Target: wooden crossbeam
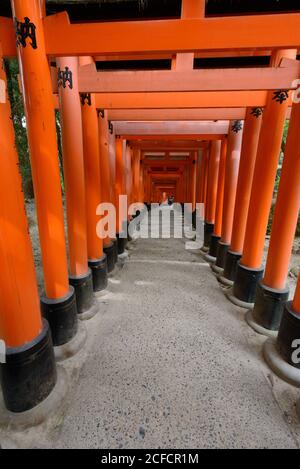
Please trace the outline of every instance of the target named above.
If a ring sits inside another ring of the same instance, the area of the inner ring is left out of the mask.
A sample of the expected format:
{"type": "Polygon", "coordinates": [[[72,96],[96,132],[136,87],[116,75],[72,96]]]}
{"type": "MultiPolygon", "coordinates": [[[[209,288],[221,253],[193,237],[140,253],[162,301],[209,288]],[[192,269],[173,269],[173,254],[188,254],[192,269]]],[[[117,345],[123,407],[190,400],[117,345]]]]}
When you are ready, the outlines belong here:
{"type": "MultiPolygon", "coordinates": [[[[142,136],[143,140],[155,141],[159,140],[163,140],[167,141],[172,140],[181,140],[184,136],[184,139],[189,140],[193,140],[197,139],[209,141],[214,140],[221,140],[225,138],[226,134],[222,133],[218,134],[208,134],[195,133],[191,134],[166,134],[164,135],[160,134],[144,135],[142,136]]],[[[118,134],[122,137],[127,140],[140,140],[141,135],[123,134],[118,134]]]]}
{"type": "MultiPolygon", "coordinates": [[[[130,54],[161,53],[168,53],[227,50],[254,49],[300,48],[300,13],[205,18],[115,22],[71,24],[66,12],[49,16],[44,19],[46,46],[47,54],[51,56],[68,56],[130,54]]],[[[5,57],[16,55],[16,43],[12,20],[0,18],[0,39],[5,57]]]]}
{"type": "MultiPolygon", "coordinates": [[[[267,91],[224,91],[222,92],[188,92],[134,93],[116,93],[98,94],[96,97],[96,105],[98,109],[160,109],[203,108],[220,108],[263,107],[266,105],[267,95],[267,91]]],[[[289,104],[291,106],[291,98],[289,104]]]]}
{"type": "MultiPolygon", "coordinates": [[[[300,61],[293,61],[293,66],[273,68],[269,67],[261,68],[219,69],[188,70],[180,71],[147,71],[105,72],[97,72],[94,64],[80,67],[79,76],[79,88],[81,92],[106,93],[161,92],[177,92],[216,91],[267,90],[294,89],[298,86],[293,82],[300,77],[300,61]]],[[[54,81],[54,93],[56,90],[56,85],[57,81],[54,81]]]]}
{"type": "Polygon", "coordinates": [[[155,142],[155,140],[150,141],[141,139],[129,141],[131,148],[135,148],[140,149],[145,152],[158,151],[190,151],[197,150],[201,148],[205,148],[208,143],[200,140],[175,140],[175,141],[170,138],[167,140],[163,140],[163,141],[158,138],[155,142]]]}
{"type": "Polygon", "coordinates": [[[176,121],[172,122],[118,122],[114,123],[114,130],[116,135],[123,135],[127,137],[133,136],[172,135],[181,135],[181,137],[187,135],[212,135],[216,134],[220,135],[224,135],[228,134],[229,125],[229,121],[209,122],[201,121],[197,122],[176,121]]]}
{"type": "Polygon", "coordinates": [[[189,121],[212,120],[242,120],[245,118],[246,110],[245,108],[216,108],[212,109],[206,108],[204,109],[151,109],[133,110],[129,109],[121,110],[109,110],[107,114],[108,120],[113,121],[189,121]]]}

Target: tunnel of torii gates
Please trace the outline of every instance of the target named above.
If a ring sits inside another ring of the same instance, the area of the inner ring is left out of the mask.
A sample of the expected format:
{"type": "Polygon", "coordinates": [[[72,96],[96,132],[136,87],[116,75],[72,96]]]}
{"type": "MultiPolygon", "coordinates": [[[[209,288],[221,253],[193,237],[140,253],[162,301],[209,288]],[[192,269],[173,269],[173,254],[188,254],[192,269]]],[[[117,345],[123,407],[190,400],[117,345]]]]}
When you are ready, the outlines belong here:
{"type": "Polygon", "coordinates": [[[0,243],[1,278],[0,301],[0,338],[6,346],[5,363],[1,363],[1,383],[6,408],[13,413],[28,411],[44,401],[51,394],[57,383],[56,361],[75,353],[82,346],[81,319],[87,319],[97,312],[95,296],[107,287],[107,274],[112,271],[119,256],[125,256],[126,239],[121,236],[129,218],[118,209],[119,195],[127,195],[130,202],[158,202],[170,195],[179,203],[205,203],[205,237],[202,252],[222,283],[231,286],[227,298],[248,310],[247,321],[257,332],[274,338],[265,342],[265,357],[272,369],[289,382],[300,387],[300,363],[294,359],[295,345],[300,336],[300,280],[292,301],[288,301],[287,276],[300,203],[300,106],[297,91],[300,75],[297,52],[300,47],[300,13],[204,18],[204,0],[183,0],[181,19],[71,24],[66,13],[45,16],[45,2],[38,0],[12,0],[13,18],[0,18],[0,153],[1,230],[0,243]],[[39,297],[18,164],[10,104],[7,90],[4,59],[18,56],[20,68],[20,85],[24,100],[44,278],[44,295],[39,297]],[[96,72],[95,60],[160,56],[173,57],[171,70],[96,72]],[[194,55],[202,53],[214,57],[267,54],[271,58],[269,67],[193,70],[194,55]],[[288,117],[289,127],[266,262],[263,266],[263,252],[285,122],[288,117]],[[96,208],[101,201],[115,203],[118,217],[115,238],[97,236],[96,227],[100,218],[96,208]],[[54,111],[58,107],[61,113],[63,157],[67,218],[68,258],[64,230],[64,219],[54,111]]]}

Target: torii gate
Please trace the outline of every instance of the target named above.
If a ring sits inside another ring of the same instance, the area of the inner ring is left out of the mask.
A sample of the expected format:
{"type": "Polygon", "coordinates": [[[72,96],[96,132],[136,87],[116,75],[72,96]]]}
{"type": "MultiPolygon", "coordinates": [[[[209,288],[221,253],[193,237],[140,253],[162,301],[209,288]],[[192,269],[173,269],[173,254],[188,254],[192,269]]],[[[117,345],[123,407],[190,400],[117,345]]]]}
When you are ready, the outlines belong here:
{"type": "MultiPolygon", "coordinates": [[[[228,141],[220,133],[212,142],[201,163],[201,197],[207,201],[205,248],[210,249],[212,237],[217,238],[216,266],[222,268],[229,258],[234,275],[233,300],[247,306],[255,301],[256,286],[259,286],[252,322],[268,330],[277,330],[287,295],[285,288],[288,262],[299,208],[300,166],[298,130],[300,122],[299,103],[291,101],[291,90],[297,89],[293,79],[299,79],[299,67],[295,59],[300,43],[300,14],[258,15],[243,17],[204,18],[204,0],[184,0],[182,18],[174,20],[71,24],[66,13],[44,18],[44,3],[39,0],[12,0],[13,19],[0,18],[0,33],[1,59],[18,55],[25,106],[31,163],[36,201],[45,283],[45,295],[41,300],[43,315],[48,321],[42,320],[34,272],[34,266],[25,216],[8,97],[0,100],[1,145],[5,157],[1,159],[1,171],[2,209],[4,245],[0,245],[3,291],[0,297],[0,329],[7,346],[7,363],[1,365],[1,383],[7,408],[14,412],[27,411],[43,401],[52,391],[56,383],[56,371],[51,336],[58,356],[75,352],[82,342],[78,327],[77,314],[92,314],[96,278],[100,275],[103,287],[107,274],[103,240],[90,239],[86,218],[86,199],[94,205],[96,198],[86,192],[87,184],[99,189],[100,171],[83,171],[92,164],[92,149],[102,148],[101,173],[116,176],[116,190],[113,195],[106,178],[106,190],[111,200],[126,190],[125,165],[126,144],[122,134],[112,141],[97,119],[96,109],[105,109],[103,126],[107,126],[109,113],[132,110],[151,113],[154,109],[166,116],[166,110],[189,110],[212,116],[214,107],[218,119],[231,119],[228,141]],[[79,58],[115,55],[162,54],[176,55],[175,69],[167,72],[135,72],[135,85],[127,72],[123,75],[109,74],[102,83],[98,74],[90,77],[79,68],[79,58]],[[201,72],[188,70],[196,53],[246,50],[272,50],[270,69],[201,72]],[[54,96],[48,59],[57,59],[59,84],[58,90],[63,123],[64,153],[71,274],[69,278],[64,231],[64,223],[53,106],[58,104],[54,96]],[[277,202],[265,275],[262,266],[262,253],[284,123],[288,107],[292,105],[291,122],[277,202]],[[88,134],[88,125],[93,126],[94,134],[99,125],[100,146],[88,134]],[[242,141],[242,124],[232,115],[245,112],[244,137],[242,141]],[[81,103],[79,93],[91,93],[90,101],[81,103]],[[217,208],[223,198],[223,214],[218,213],[217,208]],[[111,151],[115,151],[116,167],[112,164],[111,151]],[[233,233],[241,235],[233,246],[233,233]],[[89,258],[92,244],[96,258],[89,258]],[[245,188],[245,176],[250,169],[248,183],[245,188]],[[264,108],[264,119],[256,109],[264,108]],[[22,373],[16,372],[22,362],[22,373]],[[83,121],[84,137],[80,137],[83,121]]],[[[293,302],[285,307],[278,343],[281,360],[290,362],[291,346],[289,340],[300,336],[300,279],[293,302]]],[[[0,79],[6,84],[5,72],[0,66],[0,79]]],[[[96,221],[90,216],[87,223],[96,221]]]]}

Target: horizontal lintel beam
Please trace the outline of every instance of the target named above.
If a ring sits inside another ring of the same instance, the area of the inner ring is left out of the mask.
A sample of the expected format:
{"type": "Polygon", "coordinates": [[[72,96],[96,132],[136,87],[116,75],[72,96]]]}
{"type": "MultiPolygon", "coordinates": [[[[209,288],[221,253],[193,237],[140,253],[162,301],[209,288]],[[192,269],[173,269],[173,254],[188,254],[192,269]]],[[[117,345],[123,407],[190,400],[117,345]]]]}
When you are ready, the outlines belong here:
{"type": "Polygon", "coordinates": [[[136,136],[143,135],[141,136],[164,135],[190,135],[212,135],[216,134],[220,135],[224,135],[228,134],[229,125],[229,121],[209,122],[201,121],[197,122],[175,121],[173,122],[113,122],[115,134],[125,136],[127,137],[132,135],[136,136]]]}
{"type": "MultiPolygon", "coordinates": [[[[163,134],[144,135],[142,136],[143,140],[163,140],[167,141],[172,140],[180,140],[183,138],[187,140],[194,140],[198,139],[205,140],[221,140],[225,138],[226,134],[222,133],[218,134],[201,134],[196,133],[192,134],[171,134],[161,135],[163,134]]],[[[142,135],[136,135],[118,134],[126,140],[140,140],[142,135]]]]}
{"type": "MultiPolygon", "coordinates": [[[[51,56],[110,55],[157,53],[172,53],[223,50],[293,48],[300,48],[300,13],[294,13],[206,18],[111,22],[85,23],[70,23],[67,13],[63,13],[47,16],[44,20],[46,47],[47,54],[51,56]]],[[[0,39],[2,43],[5,56],[16,55],[16,44],[12,20],[0,19],[0,39]]]]}
{"type": "Polygon", "coordinates": [[[245,118],[246,110],[245,108],[216,108],[212,109],[207,108],[203,109],[152,109],[132,110],[128,109],[122,110],[108,110],[108,120],[113,121],[176,121],[180,120],[181,121],[218,120],[242,120],[245,118]]]}
{"type": "Polygon", "coordinates": [[[96,94],[96,105],[98,109],[160,109],[209,108],[230,108],[253,107],[263,107],[266,105],[267,95],[266,91],[215,91],[210,92],[182,92],[140,93],[118,93],[96,94]]]}
{"type": "MultiPolygon", "coordinates": [[[[81,92],[105,93],[164,92],[186,92],[209,91],[273,90],[284,89],[293,89],[297,88],[297,84],[293,82],[300,77],[300,62],[296,61],[294,66],[273,68],[269,67],[253,68],[212,69],[177,71],[151,71],[97,72],[94,65],[80,67],[79,76],[79,88],[81,92]]],[[[57,79],[54,84],[54,92],[56,91],[57,79]]]]}

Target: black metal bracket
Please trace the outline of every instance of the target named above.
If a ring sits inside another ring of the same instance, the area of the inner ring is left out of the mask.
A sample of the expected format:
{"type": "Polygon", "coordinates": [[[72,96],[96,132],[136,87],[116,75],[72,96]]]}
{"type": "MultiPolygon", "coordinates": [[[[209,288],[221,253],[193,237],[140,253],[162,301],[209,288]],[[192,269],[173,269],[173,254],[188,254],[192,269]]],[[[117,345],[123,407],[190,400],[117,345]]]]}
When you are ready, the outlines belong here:
{"type": "Polygon", "coordinates": [[[103,117],[105,116],[104,109],[98,109],[98,116],[101,116],[101,118],[105,118],[103,117]]]}
{"type": "Polygon", "coordinates": [[[91,101],[91,94],[89,93],[82,93],[80,94],[81,104],[84,106],[87,102],[88,106],[91,106],[92,102],[91,101]]]}
{"type": "Polygon", "coordinates": [[[60,70],[62,69],[58,68],[58,87],[64,86],[62,87],[65,88],[66,88],[67,82],[70,89],[73,89],[73,80],[72,71],[66,65],[65,70],[60,70]]]}
{"type": "Polygon", "coordinates": [[[28,17],[24,17],[24,22],[19,21],[15,16],[14,20],[14,24],[17,40],[17,46],[19,45],[25,48],[27,44],[26,41],[27,38],[31,39],[31,43],[30,44],[33,49],[37,49],[36,31],[36,27],[34,23],[32,23],[28,17]]]}
{"type": "Polygon", "coordinates": [[[288,90],[278,90],[274,92],[273,93],[274,96],[273,96],[272,100],[276,100],[275,101],[280,103],[281,104],[286,100],[288,99],[289,95],[289,94],[288,90]]]}
{"type": "Polygon", "coordinates": [[[113,125],[111,121],[108,121],[108,126],[110,134],[113,134],[114,128],[113,130],[113,125]]]}
{"type": "Polygon", "coordinates": [[[241,120],[237,120],[233,123],[232,127],[232,131],[236,133],[237,133],[242,130],[243,127],[242,122],[241,120]]]}
{"type": "Polygon", "coordinates": [[[255,107],[257,108],[252,108],[251,110],[251,114],[257,118],[261,116],[263,113],[263,108],[259,107],[255,107]]]}

